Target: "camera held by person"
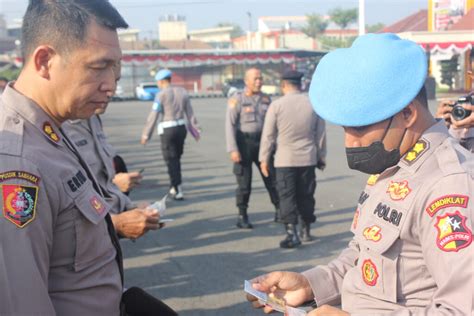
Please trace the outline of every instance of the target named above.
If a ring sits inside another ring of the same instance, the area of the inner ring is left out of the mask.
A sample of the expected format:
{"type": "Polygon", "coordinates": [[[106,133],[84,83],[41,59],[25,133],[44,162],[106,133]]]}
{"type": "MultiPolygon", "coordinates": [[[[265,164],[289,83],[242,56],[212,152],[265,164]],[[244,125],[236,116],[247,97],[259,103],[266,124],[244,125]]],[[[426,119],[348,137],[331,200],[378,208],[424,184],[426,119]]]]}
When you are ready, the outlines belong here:
{"type": "Polygon", "coordinates": [[[471,115],[471,110],[465,109],[462,105],[468,103],[466,104],[474,105],[474,99],[473,95],[467,95],[469,96],[464,96],[459,98],[458,101],[451,105],[453,108],[451,114],[452,118],[457,121],[460,121],[466,118],[470,115],[471,115]]]}

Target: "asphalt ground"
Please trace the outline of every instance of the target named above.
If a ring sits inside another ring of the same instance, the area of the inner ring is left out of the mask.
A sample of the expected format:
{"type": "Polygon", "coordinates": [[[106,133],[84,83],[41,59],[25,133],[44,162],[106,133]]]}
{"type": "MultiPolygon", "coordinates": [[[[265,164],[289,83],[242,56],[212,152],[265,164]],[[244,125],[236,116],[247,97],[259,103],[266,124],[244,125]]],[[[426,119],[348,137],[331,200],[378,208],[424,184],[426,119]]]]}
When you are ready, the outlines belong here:
{"type": "MultiPolygon", "coordinates": [[[[243,289],[243,281],[274,270],[288,270],[300,272],[320,264],[326,264],[344,248],[351,238],[350,227],[357,201],[367,179],[367,175],[348,169],[345,154],[342,128],[327,124],[328,151],[327,166],[324,172],[317,170],[316,209],[317,222],[312,227],[312,233],[316,238],[296,249],[279,249],[279,243],[284,237],[283,225],[273,222],[274,210],[255,166],[253,188],[249,208],[250,219],[254,226],[254,230],[240,230],[235,227],[237,212],[234,195],[236,186],[235,178],[232,173],[232,165],[226,152],[224,131],[226,104],[226,99],[193,99],[192,104],[203,131],[201,140],[197,142],[188,134],[182,161],[183,182],[185,201],[169,201],[166,217],[176,219],[161,230],[151,232],[134,242],[127,240],[122,241],[124,257],[126,287],[140,286],[167,303],[182,315],[264,315],[261,311],[255,310],[247,303],[243,289]]],[[[111,103],[103,118],[105,130],[109,141],[126,161],[130,171],[137,171],[144,167],[144,181],[130,194],[134,202],[153,202],[166,194],[170,185],[157,134],[145,147],[139,144],[140,135],[151,106],[149,102],[127,101],[111,103]]]]}

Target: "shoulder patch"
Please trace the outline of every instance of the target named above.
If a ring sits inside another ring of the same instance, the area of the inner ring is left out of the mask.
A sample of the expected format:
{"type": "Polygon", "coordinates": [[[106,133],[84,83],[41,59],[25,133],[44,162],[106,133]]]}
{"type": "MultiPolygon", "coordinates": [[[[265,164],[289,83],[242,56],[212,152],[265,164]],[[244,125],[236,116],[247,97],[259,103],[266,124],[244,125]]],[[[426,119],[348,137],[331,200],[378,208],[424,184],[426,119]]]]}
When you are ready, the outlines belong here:
{"type": "Polygon", "coordinates": [[[463,195],[451,194],[453,195],[448,195],[442,196],[438,198],[431,202],[427,208],[425,209],[428,214],[432,218],[439,210],[450,207],[457,207],[466,208],[468,204],[469,198],[468,196],[463,195]]]}
{"type": "Polygon", "coordinates": [[[235,98],[230,98],[228,101],[228,106],[231,108],[235,108],[238,104],[238,100],[235,98]]]}
{"type": "Polygon", "coordinates": [[[5,219],[11,222],[20,228],[23,228],[34,220],[36,213],[36,207],[38,191],[39,187],[35,186],[11,185],[1,185],[3,200],[3,214],[5,219]]]}
{"type": "Polygon", "coordinates": [[[429,142],[426,141],[422,139],[420,139],[412,148],[408,153],[406,153],[402,160],[406,163],[406,164],[411,165],[417,161],[429,148],[429,142]]]}
{"type": "Polygon", "coordinates": [[[437,239],[436,242],[439,249],[446,252],[457,252],[462,249],[468,247],[472,242],[472,233],[469,229],[465,224],[467,218],[458,211],[454,213],[448,213],[442,216],[438,216],[435,226],[438,231],[437,239]]]}
{"type": "Polygon", "coordinates": [[[40,177],[30,173],[23,171],[9,171],[1,173],[0,174],[0,183],[11,179],[18,179],[25,180],[33,184],[37,185],[40,181],[40,177]]]}

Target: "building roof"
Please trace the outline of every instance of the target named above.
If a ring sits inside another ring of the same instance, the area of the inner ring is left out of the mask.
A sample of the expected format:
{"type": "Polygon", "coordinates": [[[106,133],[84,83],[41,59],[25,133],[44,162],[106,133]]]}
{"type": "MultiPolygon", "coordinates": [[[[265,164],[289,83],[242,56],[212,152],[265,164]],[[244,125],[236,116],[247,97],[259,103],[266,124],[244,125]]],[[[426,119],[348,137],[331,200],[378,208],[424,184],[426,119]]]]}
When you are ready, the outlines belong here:
{"type": "Polygon", "coordinates": [[[395,23],[384,28],[379,32],[384,33],[400,33],[404,32],[423,31],[428,31],[428,10],[421,10],[395,23]]]}
{"type": "Polygon", "coordinates": [[[449,29],[450,31],[459,30],[473,30],[474,32],[474,8],[473,8],[456,23],[450,28],[449,29]]]}
{"type": "Polygon", "coordinates": [[[213,47],[212,46],[204,42],[196,40],[177,40],[175,41],[160,41],[159,44],[162,47],[166,49],[173,50],[178,50],[185,49],[183,50],[194,49],[210,49],[213,47]]]}

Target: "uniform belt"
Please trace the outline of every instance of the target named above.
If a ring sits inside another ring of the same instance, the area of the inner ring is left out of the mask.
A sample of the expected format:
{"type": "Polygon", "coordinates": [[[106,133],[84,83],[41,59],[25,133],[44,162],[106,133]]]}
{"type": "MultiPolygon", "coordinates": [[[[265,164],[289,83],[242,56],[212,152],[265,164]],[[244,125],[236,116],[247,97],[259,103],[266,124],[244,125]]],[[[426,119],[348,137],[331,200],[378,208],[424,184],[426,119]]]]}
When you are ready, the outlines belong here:
{"type": "Polygon", "coordinates": [[[160,125],[161,128],[169,128],[179,126],[185,125],[185,120],[183,119],[178,119],[180,120],[169,121],[161,122],[160,125]]]}
{"type": "Polygon", "coordinates": [[[237,133],[244,137],[245,138],[256,139],[260,139],[261,135],[261,132],[246,132],[238,131],[237,133]]]}

